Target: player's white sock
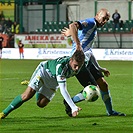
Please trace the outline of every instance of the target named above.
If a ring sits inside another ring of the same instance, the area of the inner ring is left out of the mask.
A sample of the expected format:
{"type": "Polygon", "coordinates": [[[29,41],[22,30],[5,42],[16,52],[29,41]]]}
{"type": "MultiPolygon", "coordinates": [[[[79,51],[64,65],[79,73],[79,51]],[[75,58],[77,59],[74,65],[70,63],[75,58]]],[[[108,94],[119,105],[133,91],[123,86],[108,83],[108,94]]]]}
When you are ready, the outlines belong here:
{"type": "Polygon", "coordinates": [[[84,98],[82,93],[79,93],[72,98],[72,99],[74,103],[77,103],[86,99],[84,98]]]}

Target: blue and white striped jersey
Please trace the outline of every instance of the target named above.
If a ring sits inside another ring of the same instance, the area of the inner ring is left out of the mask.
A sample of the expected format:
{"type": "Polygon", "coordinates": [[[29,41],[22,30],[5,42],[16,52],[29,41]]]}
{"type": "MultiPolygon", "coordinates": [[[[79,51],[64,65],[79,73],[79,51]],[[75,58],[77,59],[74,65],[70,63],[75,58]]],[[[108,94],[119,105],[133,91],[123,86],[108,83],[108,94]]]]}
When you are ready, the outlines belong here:
{"type": "MultiPolygon", "coordinates": [[[[93,46],[94,41],[97,35],[97,28],[95,18],[90,18],[83,20],[77,22],[80,22],[82,27],[82,30],[78,30],[78,37],[82,46],[84,52],[88,51],[89,49],[90,51],[93,46]]],[[[71,54],[73,54],[76,49],[76,43],[73,41],[71,54]]]]}

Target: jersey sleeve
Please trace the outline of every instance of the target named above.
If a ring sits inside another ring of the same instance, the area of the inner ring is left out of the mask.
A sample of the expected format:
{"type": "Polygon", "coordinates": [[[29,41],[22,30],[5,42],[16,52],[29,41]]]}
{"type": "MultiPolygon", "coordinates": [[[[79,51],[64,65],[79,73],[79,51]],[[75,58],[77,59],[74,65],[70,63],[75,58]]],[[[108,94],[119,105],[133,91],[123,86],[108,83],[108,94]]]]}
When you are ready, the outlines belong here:
{"type": "Polygon", "coordinates": [[[72,111],[72,113],[76,111],[78,111],[78,107],[74,104],[67,90],[66,78],[65,75],[62,75],[62,67],[60,63],[58,66],[57,64],[56,71],[56,76],[58,84],[60,89],[60,93],[61,93],[63,97],[69,105],[71,107],[72,111]]]}
{"type": "Polygon", "coordinates": [[[95,24],[94,18],[88,18],[90,19],[86,19],[78,21],[79,22],[81,23],[82,29],[85,29],[89,27],[93,27],[95,24]]]}
{"type": "Polygon", "coordinates": [[[78,111],[78,107],[75,105],[70,96],[67,90],[67,86],[65,81],[64,83],[58,83],[60,88],[60,92],[65,100],[71,108],[72,109],[72,113],[76,111],[78,111]]]}

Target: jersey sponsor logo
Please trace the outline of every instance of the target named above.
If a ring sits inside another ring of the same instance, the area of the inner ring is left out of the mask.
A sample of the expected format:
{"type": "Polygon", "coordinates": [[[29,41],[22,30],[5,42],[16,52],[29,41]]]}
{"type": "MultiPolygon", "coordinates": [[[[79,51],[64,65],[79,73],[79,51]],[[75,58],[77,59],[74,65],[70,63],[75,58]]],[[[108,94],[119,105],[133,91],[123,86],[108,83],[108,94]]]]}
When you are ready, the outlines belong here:
{"type": "Polygon", "coordinates": [[[66,82],[66,77],[64,76],[58,75],[57,77],[57,81],[60,82],[66,82]]]}

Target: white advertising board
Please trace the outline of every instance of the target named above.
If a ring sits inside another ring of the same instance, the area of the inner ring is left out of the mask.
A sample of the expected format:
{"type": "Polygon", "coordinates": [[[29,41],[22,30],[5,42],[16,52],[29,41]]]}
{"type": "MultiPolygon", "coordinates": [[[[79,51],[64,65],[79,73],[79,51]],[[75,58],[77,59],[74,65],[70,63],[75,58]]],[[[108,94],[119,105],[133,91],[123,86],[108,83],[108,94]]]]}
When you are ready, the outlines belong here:
{"type": "Polygon", "coordinates": [[[132,60],[133,62],[133,49],[93,49],[93,53],[95,56],[97,60],[132,60]]]}
{"type": "MultiPolygon", "coordinates": [[[[24,51],[24,59],[54,59],[58,57],[67,56],[71,55],[70,54],[71,49],[55,49],[39,48],[25,48],[24,51]]],[[[5,59],[19,59],[20,57],[19,53],[19,49],[17,48],[3,48],[2,53],[2,58],[5,59]]]]}
{"type": "MultiPolygon", "coordinates": [[[[57,48],[59,49],[51,48],[25,48],[24,51],[24,59],[54,59],[58,57],[67,56],[69,56],[71,51],[71,49],[65,49],[57,48]]],[[[129,60],[133,61],[133,49],[93,49],[93,53],[95,56],[97,60],[129,60]]],[[[5,59],[18,59],[20,58],[19,53],[19,49],[17,48],[3,48],[2,53],[2,58],[5,59]]]]}

